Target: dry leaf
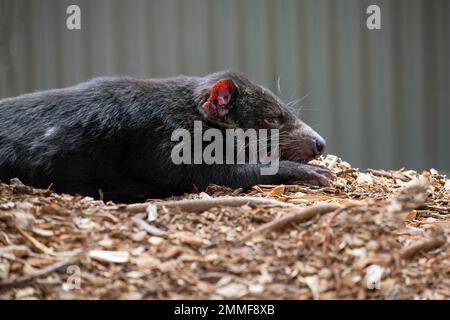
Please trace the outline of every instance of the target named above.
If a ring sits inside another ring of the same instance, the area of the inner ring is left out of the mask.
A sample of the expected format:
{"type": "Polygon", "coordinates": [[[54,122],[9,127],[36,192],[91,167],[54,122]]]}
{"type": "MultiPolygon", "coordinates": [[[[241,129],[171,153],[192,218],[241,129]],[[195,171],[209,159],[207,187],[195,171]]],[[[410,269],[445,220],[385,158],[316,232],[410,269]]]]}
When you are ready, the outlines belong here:
{"type": "Polygon", "coordinates": [[[412,221],[416,219],[417,215],[417,212],[418,211],[414,210],[410,212],[404,217],[404,221],[412,221]]]}
{"type": "Polygon", "coordinates": [[[259,186],[254,186],[254,190],[255,190],[269,196],[275,196],[283,194],[285,191],[285,185],[278,185],[272,188],[268,188],[259,186]]]}

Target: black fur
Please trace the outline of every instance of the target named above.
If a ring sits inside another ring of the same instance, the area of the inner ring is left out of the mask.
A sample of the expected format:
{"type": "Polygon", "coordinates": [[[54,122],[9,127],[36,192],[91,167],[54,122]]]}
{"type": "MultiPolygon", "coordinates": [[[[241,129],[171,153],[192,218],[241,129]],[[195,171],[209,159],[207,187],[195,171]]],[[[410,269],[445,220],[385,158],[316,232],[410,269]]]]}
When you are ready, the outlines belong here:
{"type": "Polygon", "coordinates": [[[52,183],[56,191],[86,195],[98,197],[100,188],[107,199],[112,199],[117,201],[143,199],[147,197],[162,197],[191,190],[194,184],[202,190],[210,183],[247,188],[259,183],[286,183],[296,180],[306,180],[325,185],[331,176],[327,170],[302,163],[314,158],[318,153],[315,147],[320,136],[294,116],[278,98],[266,89],[249,81],[240,73],[227,71],[202,77],[190,77],[182,76],[174,78],[141,80],[125,77],[99,78],[68,88],[38,92],[0,100],[0,180],[7,182],[12,178],[17,177],[26,184],[46,188],[52,183]],[[280,122],[280,131],[288,133],[280,137],[289,147],[282,147],[282,158],[290,161],[281,161],[279,173],[274,176],[260,176],[260,165],[174,165],[170,159],[171,149],[177,143],[170,140],[173,129],[184,128],[192,131],[194,120],[202,120],[205,128],[217,126],[202,114],[200,106],[207,99],[210,87],[219,79],[232,79],[239,89],[232,101],[233,107],[227,119],[232,125],[243,128],[267,128],[264,119],[268,117],[277,117],[280,122]]]}

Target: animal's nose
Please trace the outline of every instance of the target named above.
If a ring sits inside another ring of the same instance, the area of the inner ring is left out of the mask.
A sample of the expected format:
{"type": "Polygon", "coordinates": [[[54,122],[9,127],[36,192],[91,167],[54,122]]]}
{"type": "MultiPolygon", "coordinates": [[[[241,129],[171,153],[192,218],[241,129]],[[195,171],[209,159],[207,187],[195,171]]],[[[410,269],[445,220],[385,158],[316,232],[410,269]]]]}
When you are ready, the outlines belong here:
{"type": "Polygon", "coordinates": [[[321,137],[316,137],[315,139],[315,143],[314,152],[316,156],[318,156],[322,154],[324,152],[326,144],[324,139],[321,137]]]}

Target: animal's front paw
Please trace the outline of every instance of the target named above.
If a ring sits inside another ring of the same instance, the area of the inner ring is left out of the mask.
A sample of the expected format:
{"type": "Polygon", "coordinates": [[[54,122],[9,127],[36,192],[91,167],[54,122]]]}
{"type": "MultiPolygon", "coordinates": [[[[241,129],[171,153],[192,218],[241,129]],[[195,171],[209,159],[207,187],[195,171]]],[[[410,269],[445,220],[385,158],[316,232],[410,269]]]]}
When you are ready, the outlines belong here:
{"type": "Polygon", "coordinates": [[[287,161],[282,161],[280,164],[280,175],[281,179],[285,181],[285,183],[303,182],[306,183],[319,186],[330,186],[331,181],[335,179],[335,176],[333,172],[327,168],[322,166],[309,164],[300,164],[295,162],[287,161]]]}

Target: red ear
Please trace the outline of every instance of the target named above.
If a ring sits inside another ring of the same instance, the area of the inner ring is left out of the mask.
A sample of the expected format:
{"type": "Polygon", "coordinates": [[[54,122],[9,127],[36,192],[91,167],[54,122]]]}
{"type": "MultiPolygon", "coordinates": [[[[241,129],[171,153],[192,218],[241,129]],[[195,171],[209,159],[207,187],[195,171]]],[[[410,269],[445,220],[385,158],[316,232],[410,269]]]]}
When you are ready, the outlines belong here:
{"type": "Polygon", "coordinates": [[[209,117],[216,118],[222,118],[226,116],[230,111],[232,106],[230,102],[235,91],[235,86],[233,81],[227,79],[223,79],[218,81],[213,85],[211,89],[211,93],[209,99],[204,103],[202,107],[209,117]]]}

